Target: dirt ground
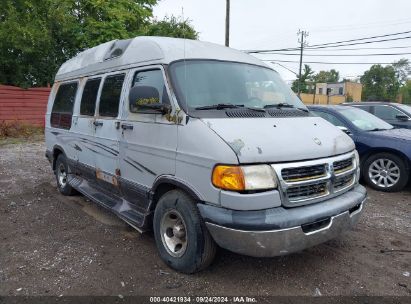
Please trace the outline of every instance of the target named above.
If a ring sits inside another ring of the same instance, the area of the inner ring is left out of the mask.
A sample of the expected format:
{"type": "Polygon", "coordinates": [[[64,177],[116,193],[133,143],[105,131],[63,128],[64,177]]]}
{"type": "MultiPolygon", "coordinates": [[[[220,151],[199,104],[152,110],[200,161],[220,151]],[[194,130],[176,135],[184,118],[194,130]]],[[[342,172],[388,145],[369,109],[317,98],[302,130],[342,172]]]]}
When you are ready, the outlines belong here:
{"type": "Polygon", "coordinates": [[[363,215],[355,229],[334,240],[297,254],[267,259],[260,259],[242,256],[221,249],[212,266],[203,272],[193,275],[185,275],[175,272],[164,265],[158,256],[152,234],[139,234],[108,212],[81,196],[65,197],[58,193],[50,166],[44,155],[44,144],[40,141],[16,144],[0,145],[0,296],[13,295],[185,295],[243,295],[258,296],[281,295],[411,295],[411,185],[403,192],[393,194],[381,193],[369,189],[369,199],[363,215]]]}

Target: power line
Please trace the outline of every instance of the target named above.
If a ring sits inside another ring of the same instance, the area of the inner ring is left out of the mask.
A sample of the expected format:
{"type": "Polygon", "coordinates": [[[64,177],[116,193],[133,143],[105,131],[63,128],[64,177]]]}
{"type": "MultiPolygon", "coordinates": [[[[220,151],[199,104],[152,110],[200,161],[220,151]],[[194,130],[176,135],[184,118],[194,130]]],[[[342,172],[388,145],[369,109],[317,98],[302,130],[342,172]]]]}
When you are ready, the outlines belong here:
{"type": "Polygon", "coordinates": [[[371,41],[359,42],[355,43],[351,43],[336,45],[323,46],[311,47],[306,47],[313,50],[314,49],[331,48],[343,46],[361,45],[364,44],[376,43],[389,41],[393,41],[406,39],[410,39],[411,37],[411,36],[407,36],[405,37],[401,37],[386,39],[371,41]]]}
{"type": "MultiPolygon", "coordinates": [[[[356,48],[347,48],[335,49],[327,50],[327,52],[332,51],[348,51],[367,50],[381,50],[402,49],[411,48],[411,46],[394,46],[390,47],[368,47],[360,48],[362,47],[356,48]]],[[[314,51],[316,50],[305,49],[308,51],[314,51]]]]}
{"type": "MultiPolygon", "coordinates": [[[[361,54],[304,54],[304,56],[319,56],[324,57],[322,56],[341,57],[357,57],[372,56],[388,56],[407,55],[411,55],[411,53],[407,52],[409,53],[385,53],[361,54]]],[[[266,54],[280,55],[293,56],[298,56],[301,54],[295,53],[285,53],[275,52],[272,52],[268,53],[263,53],[266,54]]]]}
{"type": "Polygon", "coordinates": [[[295,72],[289,68],[284,65],[281,64],[277,62],[270,62],[277,65],[278,65],[283,68],[294,74],[298,77],[298,73],[295,72]]]}
{"type": "MultiPolygon", "coordinates": [[[[362,65],[381,64],[392,64],[392,62],[328,62],[313,61],[305,62],[303,63],[312,64],[323,64],[348,65],[362,65]]],[[[274,64],[278,62],[287,63],[299,63],[299,61],[287,60],[265,59],[266,60],[261,60],[273,63],[275,63],[274,64]]]]}
{"type": "Polygon", "coordinates": [[[387,37],[400,35],[407,34],[411,33],[411,29],[410,31],[399,32],[395,33],[381,35],[366,37],[354,39],[347,40],[335,42],[320,44],[309,46],[312,47],[328,45],[345,43],[350,42],[368,40],[378,38],[382,38],[387,37]]]}
{"type": "MultiPolygon", "coordinates": [[[[411,31],[404,31],[406,32],[401,32],[383,35],[367,37],[360,38],[334,42],[313,45],[306,48],[308,50],[324,48],[329,48],[345,46],[358,45],[383,42],[407,39],[411,38],[411,36],[391,38],[372,41],[364,41],[362,40],[367,40],[392,36],[401,35],[408,33],[411,33],[411,31]],[[354,41],[363,41],[364,42],[346,43],[348,42],[352,42],[354,41]]],[[[292,51],[300,49],[293,46],[293,48],[287,48],[268,50],[247,50],[244,52],[251,53],[262,53],[280,51],[292,51]]]]}

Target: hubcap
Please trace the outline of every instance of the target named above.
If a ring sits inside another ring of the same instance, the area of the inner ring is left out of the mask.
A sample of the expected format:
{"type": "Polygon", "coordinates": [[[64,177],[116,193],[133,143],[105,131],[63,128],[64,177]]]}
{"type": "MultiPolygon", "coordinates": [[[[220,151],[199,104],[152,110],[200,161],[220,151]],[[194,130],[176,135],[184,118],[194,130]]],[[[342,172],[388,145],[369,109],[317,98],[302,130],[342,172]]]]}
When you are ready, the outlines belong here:
{"type": "Polygon", "coordinates": [[[372,182],[379,187],[384,188],[388,188],[393,186],[399,181],[400,177],[400,170],[397,164],[391,160],[387,159],[376,159],[370,166],[368,172],[369,177],[372,182]]]}
{"type": "Polygon", "coordinates": [[[160,227],[160,231],[163,244],[166,249],[171,256],[175,257],[181,257],[185,253],[187,246],[186,226],[183,218],[177,210],[174,209],[169,211],[164,214],[161,220],[160,227]]]}
{"type": "Polygon", "coordinates": [[[65,168],[63,164],[60,164],[57,170],[57,172],[58,182],[61,188],[64,188],[66,186],[67,182],[67,174],[65,168]]]}

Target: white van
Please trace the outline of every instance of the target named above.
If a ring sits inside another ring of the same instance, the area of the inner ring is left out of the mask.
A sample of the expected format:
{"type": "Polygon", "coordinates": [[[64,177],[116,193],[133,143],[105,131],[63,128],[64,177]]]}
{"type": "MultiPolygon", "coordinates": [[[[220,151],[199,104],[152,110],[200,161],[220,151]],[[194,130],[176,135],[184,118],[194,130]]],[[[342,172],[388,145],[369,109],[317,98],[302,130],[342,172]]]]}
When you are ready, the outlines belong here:
{"type": "Polygon", "coordinates": [[[358,220],[366,198],[366,189],[359,185],[359,160],[353,141],[344,133],[323,119],[311,115],[303,104],[280,78],[278,73],[254,57],[226,47],[198,41],[158,37],[138,37],[133,39],[111,41],[85,51],[63,64],[57,73],[49,100],[46,117],[46,154],[56,175],[58,188],[63,195],[70,195],[77,191],[112,211],[139,231],[153,230],[160,257],[171,267],[182,272],[191,273],[201,270],[212,262],[217,245],[237,253],[258,257],[270,257],[295,252],[328,240],[351,228],[358,220]]]}

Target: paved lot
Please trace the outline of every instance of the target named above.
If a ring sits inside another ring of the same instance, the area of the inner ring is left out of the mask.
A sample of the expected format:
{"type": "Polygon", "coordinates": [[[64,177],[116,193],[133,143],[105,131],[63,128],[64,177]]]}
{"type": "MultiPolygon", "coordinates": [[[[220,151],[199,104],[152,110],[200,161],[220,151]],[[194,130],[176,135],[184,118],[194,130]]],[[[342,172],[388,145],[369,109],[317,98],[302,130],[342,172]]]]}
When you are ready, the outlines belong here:
{"type": "Polygon", "coordinates": [[[343,235],[337,239],[297,254],[269,259],[258,259],[237,255],[221,249],[214,263],[209,269],[194,275],[179,274],[166,267],[158,257],[152,234],[141,235],[127,226],[111,214],[80,196],[64,197],[58,193],[50,167],[44,156],[44,147],[41,142],[27,143],[0,146],[0,295],[178,295],[402,295],[411,295],[411,186],[401,193],[389,194],[369,190],[370,197],[363,216],[354,231],[343,235]]]}

